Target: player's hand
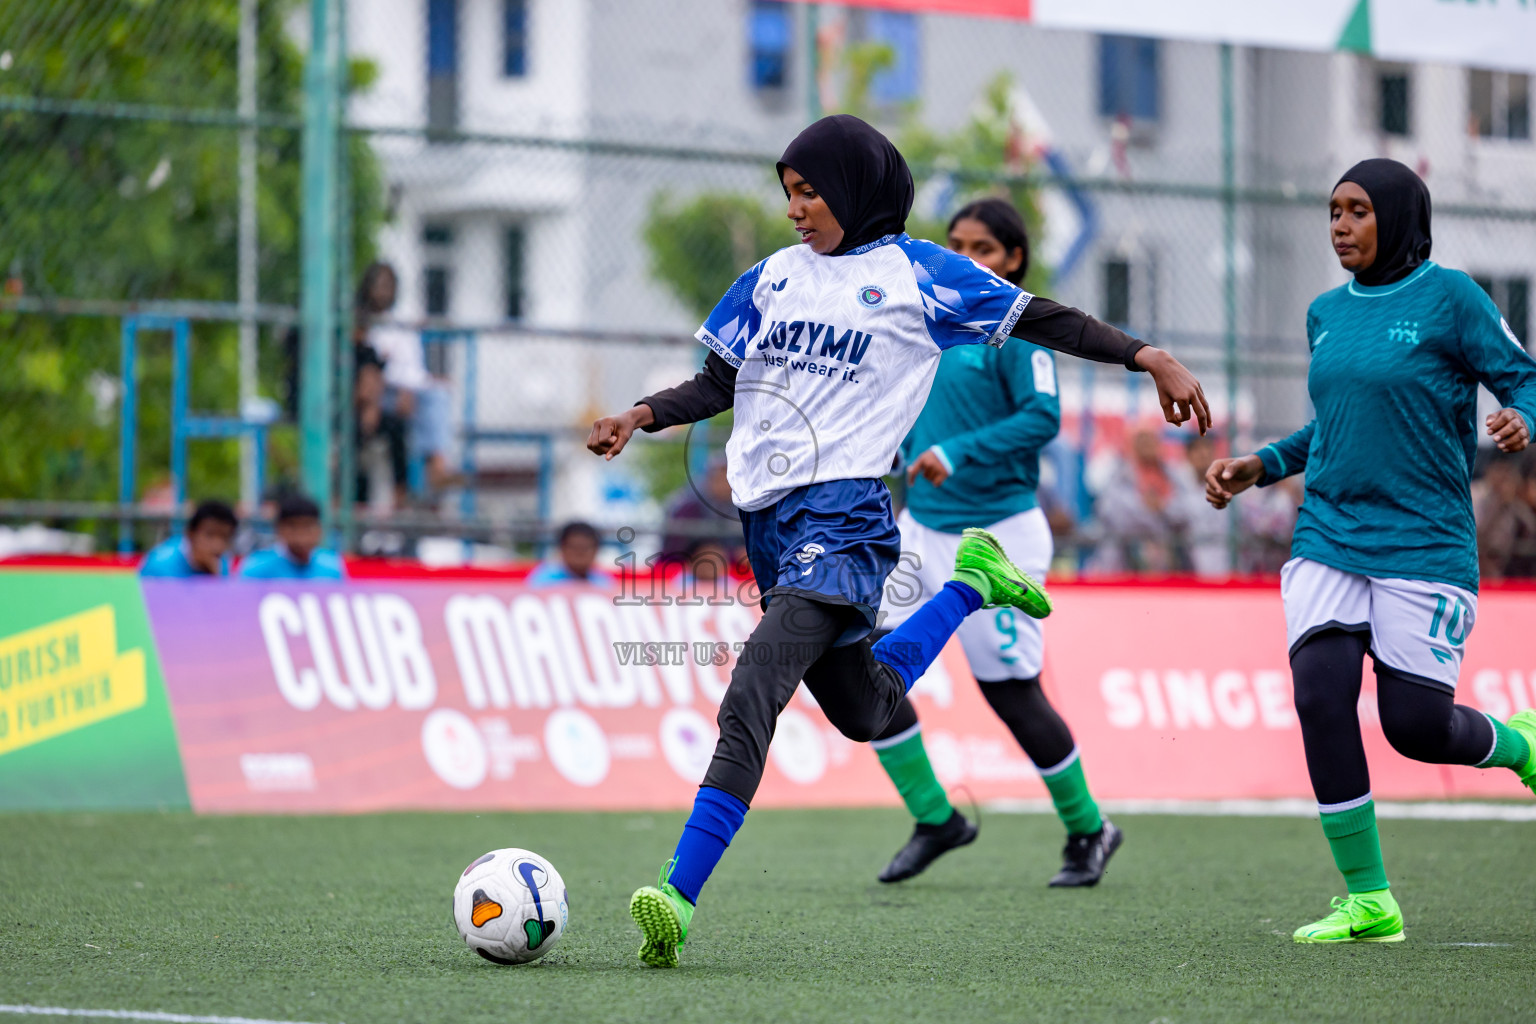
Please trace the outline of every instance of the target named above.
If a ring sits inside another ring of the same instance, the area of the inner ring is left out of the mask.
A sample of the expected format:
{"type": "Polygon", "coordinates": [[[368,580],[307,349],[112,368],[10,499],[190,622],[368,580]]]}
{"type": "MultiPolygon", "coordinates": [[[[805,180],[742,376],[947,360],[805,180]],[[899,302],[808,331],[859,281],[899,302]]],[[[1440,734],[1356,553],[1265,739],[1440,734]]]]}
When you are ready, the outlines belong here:
{"type": "Polygon", "coordinates": [[[616,416],[602,418],[594,423],[586,445],[589,450],[610,460],[621,452],[635,431],[654,422],[655,418],[653,410],[647,404],[639,404],[616,416]]]}
{"type": "Polygon", "coordinates": [[[1135,363],[1151,375],[1156,386],[1159,400],[1167,422],[1179,425],[1194,417],[1200,434],[1204,435],[1211,426],[1211,416],[1207,402],[1198,379],[1176,359],[1164,350],[1149,346],[1138,350],[1135,356],[1135,363]]]}
{"type": "Polygon", "coordinates": [[[1494,438],[1500,451],[1507,453],[1515,453],[1523,450],[1528,446],[1530,439],[1529,431],[1524,418],[1516,409],[1504,408],[1488,416],[1486,421],[1488,434],[1494,438]]]}
{"type": "Polygon", "coordinates": [[[1264,465],[1256,454],[1233,458],[1215,459],[1205,474],[1206,499],[1215,508],[1224,509],[1235,495],[1249,488],[1264,475],[1264,465]]]}
{"type": "Polygon", "coordinates": [[[919,475],[935,486],[940,486],[951,475],[943,460],[934,449],[930,448],[922,453],[907,469],[907,482],[910,486],[919,475]]]}

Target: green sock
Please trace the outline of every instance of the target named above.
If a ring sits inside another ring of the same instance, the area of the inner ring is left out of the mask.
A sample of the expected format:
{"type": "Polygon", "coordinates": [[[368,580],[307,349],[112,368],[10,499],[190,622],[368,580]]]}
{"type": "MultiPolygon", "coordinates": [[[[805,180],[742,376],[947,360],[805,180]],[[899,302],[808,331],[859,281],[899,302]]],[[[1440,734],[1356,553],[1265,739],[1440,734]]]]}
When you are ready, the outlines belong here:
{"type": "Polygon", "coordinates": [[[942,786],[937,779],[923,743],[919,725],[885,741],[877,740],[872,743],[881,764],[900,794],[910,814],[921,824],[937,825],[946,822],[954,812],[942,786]]]}
{"type": "Polygon", "coordinates": [[[1058,815],[1070,834],[1092,834],[1102,829],[1102,816],[1088,789],[1078,750],[1074,747],[1073,751],[1062,763],[1050,768],[1037,768],[1049,792],[1058,815]]]}
{"type": "Polygon", "coordinates": [[[1319,810],[1322,829],[1329,842],[1336,865],[1344,877],[1349,892],[1353,894],[1378,891],[1389,888],[1381,853],[1373,802],[1367,794],[1363,804],[1335,811],[1319,810]]]}
{"type": "Polygon", "coordinates": [[[1487,716],[1493,728],[1495,736],[1495,744],[1492,752],[1486,760],[1477,765],[1477,767],[1505,767],[1517,770],[1524,768],[1531,756],[1530,746],[1523,735],[1491,716],[1487,716]]]}
{"type": "Polygon", "coordinates": [[[957,568],[952,575],[952,579],[965,584],[976,590],[981,597],[984,605],[991,601],[992,589],[991,583],[986,574],[977,569],[967,567],[965,568],[957,568]]]}

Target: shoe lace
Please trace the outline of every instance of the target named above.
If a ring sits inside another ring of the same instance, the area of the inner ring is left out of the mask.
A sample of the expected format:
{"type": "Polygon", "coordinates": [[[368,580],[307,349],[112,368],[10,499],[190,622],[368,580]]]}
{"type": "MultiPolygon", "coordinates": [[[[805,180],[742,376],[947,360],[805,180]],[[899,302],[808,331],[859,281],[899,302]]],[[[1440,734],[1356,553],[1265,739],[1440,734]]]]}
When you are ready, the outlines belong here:
{"type": "Polygon", "coordinates": [[[1361,908],[1361,897],[1355,893],[1342,897],[1335,897],[1330,901],[1333,912],[1329,917],[1341,917],[1349,920],[1353,920],[1360,916],[1359,912],[1361,908]]]}
{"type": "Polygon", "coordinates": [[[676,858],[674,857],[665,862],[659,873],[657,887],[660,888],[667,884],[674,869],[676,864],[676,858]]]}

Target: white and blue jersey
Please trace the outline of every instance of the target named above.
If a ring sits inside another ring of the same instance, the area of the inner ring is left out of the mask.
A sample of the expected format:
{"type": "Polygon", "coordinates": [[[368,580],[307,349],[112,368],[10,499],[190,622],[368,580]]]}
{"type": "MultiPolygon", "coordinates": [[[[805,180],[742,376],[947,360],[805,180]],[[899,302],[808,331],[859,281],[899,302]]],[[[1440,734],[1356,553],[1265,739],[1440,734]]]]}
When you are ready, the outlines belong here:
{"type": "Polygon", "coordinates": [[[964,344],[1003,344],[1032,296],[965,257],[935,244],[902,234],[888,236],[838,257],[821,256],[803,244],[778,251],[740,277],[695,335],[738,370],[734,399],[735,425],[727,446],[728,474],[736,506],[747,511],[764,508],[801,486],[841,479],[877,479],[889,472],[897,450],[925,403],[942,350],[964,344]]]}
{"type": "Polygon", "coordinates": [[[799,592],[859,609],[864,623],[851,627],[838,642],[852,642],[868,632],[879,608],[883,583],[899,554],[899,538],[883,478],[927,399],[942,351],[961,344],[1003,345],[1032,296],[965,257],[933,243],[898,234],[885,237],[837,257],[822,256],[802,244],[775,253],[741,276],[712,312],[696,336],[738,371],[734,391],[734,426],[727,445],[728,475],[755,575],[764,593],[799,592]]]}

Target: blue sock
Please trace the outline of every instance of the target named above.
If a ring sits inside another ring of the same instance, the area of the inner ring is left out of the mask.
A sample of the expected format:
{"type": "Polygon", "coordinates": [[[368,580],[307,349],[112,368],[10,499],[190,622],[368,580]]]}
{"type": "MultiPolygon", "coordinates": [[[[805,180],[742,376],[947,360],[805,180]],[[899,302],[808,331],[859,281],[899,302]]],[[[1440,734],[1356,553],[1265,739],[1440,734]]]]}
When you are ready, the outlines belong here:
{"type": "Polygon", "coordinates": [[[676,848],[671,875],[667,880],[691,903],[697,904],[698,893],[713,871],[744,819],[748,806],[736,797],[714,787],[700,786],[692,810],[676,848]]]}
{"type": "Polygon", "coordinates": [[[892,632],[873,645],[873,652],[876,659],[892,667],[904,680],[908,691],[930,666],[966,616],[982,607],[984,599],[972,586],[952,579],[935,595],[892,632]]]}

